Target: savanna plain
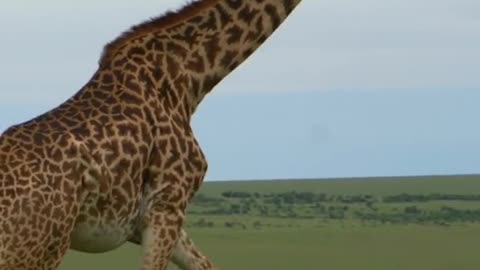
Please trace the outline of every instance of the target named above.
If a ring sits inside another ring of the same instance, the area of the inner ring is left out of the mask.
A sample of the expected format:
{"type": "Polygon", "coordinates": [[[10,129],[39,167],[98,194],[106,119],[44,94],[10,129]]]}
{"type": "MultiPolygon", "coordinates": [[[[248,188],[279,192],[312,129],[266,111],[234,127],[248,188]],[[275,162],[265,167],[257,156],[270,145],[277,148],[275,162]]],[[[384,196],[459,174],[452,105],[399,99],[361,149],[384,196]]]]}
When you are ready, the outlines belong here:
{"type": "MultiPolygon", "coordinates": [[[[297,180],[206,182],[188,207],[186,228],[196,243],[214,262],[220,269],[237,270],[253,269],[300,270],[314,269],[357,270],[478,270],[480,265],[480,175],[452,176],[297,180]]],[[[126,270],[137,269],[141,255],[141,248],[132,244],[126,244],[113,252],[91,255],[70,250],[61,266],[60,270],[94,269],[113,269],[126,270]]],[[[177,269],[172,265],[169,270],[177,269]]]]}

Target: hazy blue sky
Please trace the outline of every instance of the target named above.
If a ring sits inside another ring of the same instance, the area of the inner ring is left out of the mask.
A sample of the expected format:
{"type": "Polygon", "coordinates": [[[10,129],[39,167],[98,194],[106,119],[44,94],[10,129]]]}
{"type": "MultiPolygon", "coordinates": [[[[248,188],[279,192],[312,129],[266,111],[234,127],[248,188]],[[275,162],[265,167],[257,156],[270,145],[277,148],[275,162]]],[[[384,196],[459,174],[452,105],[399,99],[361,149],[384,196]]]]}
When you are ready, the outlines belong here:
{"type": "MultiPolygon", "coordinates": [[[[219,85],[201,106],[194,120],[194,127],[210,162],[209,179],[237,179],[431,174],[480,173],[480,127],[478,123],[480,95],[480,0],[364,0],[304,0],[302,4],[274,36],[252,57],[219,85]]],[[[47,0],[41,1],[3,0],[0,14],[0,131],[11,125],[28,119],[57,105],[80,89],[95,71],[103,45],[130,26],[183,4],[184,0],[132,0],[81,1],[47,0]]]]}

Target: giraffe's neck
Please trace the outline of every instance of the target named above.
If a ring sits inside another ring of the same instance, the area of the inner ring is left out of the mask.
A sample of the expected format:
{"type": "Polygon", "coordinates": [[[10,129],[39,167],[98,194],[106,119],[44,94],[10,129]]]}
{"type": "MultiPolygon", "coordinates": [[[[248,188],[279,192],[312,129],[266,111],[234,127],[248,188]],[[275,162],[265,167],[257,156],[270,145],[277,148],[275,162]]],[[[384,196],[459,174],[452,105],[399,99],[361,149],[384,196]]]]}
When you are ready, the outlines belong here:
{"type": "MultiPolygon", "coordinates": [[[[182,104],[191,115],[202,100],[212,89],[219,82],[237,67],[255,51],[282,23],[301,0],[202,0],[194,2],[177,12],[166,15],[137,26],[107,46],[100,64],[106,66],[114,63],[117,55],[137,54],[136,57],[142,57],[141,62],[152,68],[162,64],[168,78],[162,83],[157,84],[158,91],[163,91],[167,88],[174,88],[176,93],[175,101],[183,101],[189,105],[182,104]],[[154,55],[163,55],[160,59],[154,55]]],[[[118,62],[125,64],[123,60],[118,62]]]]}
{"type": "MultiPolygon", "coordinates": [[[[192,89],[192,94],[197,105],[212,89],[215,85],[235,69],[263,44],[281,24],[300,1],[266,0],[262,1],[256,0],[241,0],[237,1],[218,1],[218,4],[199,13],[199,23],[195,26],[201,42],[199,42],[187,63],[187,67],[195,71],[194,75],[201,84],[192,89]],[[204,64],[196,64],[200,62],[204,64]]],[[[186,35],[191,30],[187,27],[180,30],[181,35],[186,35]]]]}

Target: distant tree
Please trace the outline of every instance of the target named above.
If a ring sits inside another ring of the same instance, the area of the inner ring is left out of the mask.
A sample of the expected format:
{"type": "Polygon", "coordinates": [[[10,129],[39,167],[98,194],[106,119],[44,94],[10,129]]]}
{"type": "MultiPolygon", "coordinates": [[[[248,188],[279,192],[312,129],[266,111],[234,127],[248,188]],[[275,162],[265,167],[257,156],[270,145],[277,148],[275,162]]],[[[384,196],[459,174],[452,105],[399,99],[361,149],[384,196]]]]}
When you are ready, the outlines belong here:
{"type": "Polygon", "coordinates": [[[224,226],[228,228],[233,228],[238,227],[244,229],[246,229],[246,227],[243,223],[234,221],[228,221],[224,223],[224,226]]]}
{"type": "Polygon", "coordinates": [[[316,211],[314,212],[316,212],[321,214],[325,212],[325,206],[322,204],[318,202],[316,202],[312,208],[316,211]]]}
{"type": "Polygon", "coordinates": [[[226,191],[221,193],[222,196],[228,198],[249,198],[253,196],[251,194],[247,192],[237,191],[226,191]]]}
{"type": "Polygon", "coordinates": [[[241,214],[241,205],[237,204],[231,204],[230,207],[230,213],[235,214],[241,214]]]}
{"type": "Polygon", "coordinates": [[[368,208],[374,211],[378,211],[378,208],[374,207],[374,202],[372,201],[367,201],[366,204],[367,208],[368,208]]]}
{"type": "Polygon", "coordinates": [[[214,222],[205,220],[206,219],[202,218],[192,224],[195,227],[202,228],[206,228],[206,227],[210,228],[214,227],[214,222]]]}
{"type": "Polygon", "coordinates": [[[341,207],[329,206],[328,211],[328,217],[331,219],[344,219],[345,217],[345,212],[343,207],[341,207]]]}
{"type": "Polygon", "coordinates": [[[414,205],[415,206],[409,206],[404,208],[404,212],[405,214],[409,214],[413,215],[420,214],[422,211],[414,205]]]}

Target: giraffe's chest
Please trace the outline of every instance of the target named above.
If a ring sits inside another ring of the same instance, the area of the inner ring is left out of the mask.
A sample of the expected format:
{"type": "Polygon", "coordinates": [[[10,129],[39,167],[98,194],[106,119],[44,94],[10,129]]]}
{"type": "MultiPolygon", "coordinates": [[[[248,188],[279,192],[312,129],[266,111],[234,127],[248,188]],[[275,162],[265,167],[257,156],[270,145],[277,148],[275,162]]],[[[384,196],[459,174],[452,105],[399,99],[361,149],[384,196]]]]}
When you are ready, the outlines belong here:
{"type": "Polygon", "coordinates": [[[123,202],[123,204],[113,197],[107,197],[106,199],[96,198],[90,201],[87,200],[82,207],[74,229],[72,233],[71,244],[71,248],[80,251],[92,253],[97,253],[106,252],[117,248],[133,237],[134,233],[137,228],[139,218],[143,211],[142,208],[143,203],[139,194],[137,197],[128,202],[123,202]]]}

